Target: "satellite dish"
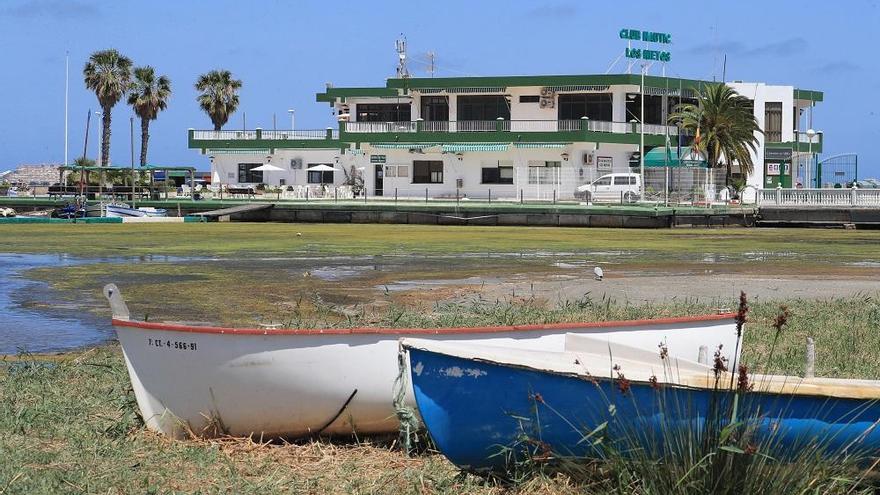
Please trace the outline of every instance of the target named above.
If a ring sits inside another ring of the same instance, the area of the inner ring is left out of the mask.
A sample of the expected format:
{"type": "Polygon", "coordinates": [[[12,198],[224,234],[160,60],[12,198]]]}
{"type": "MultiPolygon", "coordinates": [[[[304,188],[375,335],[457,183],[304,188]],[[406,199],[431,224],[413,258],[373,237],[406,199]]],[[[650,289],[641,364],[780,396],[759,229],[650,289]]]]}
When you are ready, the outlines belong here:
{"type": "Polygon", "coordinates": [[[595,279],[599,281],[602,281],[604,276],[604,272],[603,272],[602,268],[597,266],[598,267],[595,267],[593,271],[594,271],[595,279]]]}

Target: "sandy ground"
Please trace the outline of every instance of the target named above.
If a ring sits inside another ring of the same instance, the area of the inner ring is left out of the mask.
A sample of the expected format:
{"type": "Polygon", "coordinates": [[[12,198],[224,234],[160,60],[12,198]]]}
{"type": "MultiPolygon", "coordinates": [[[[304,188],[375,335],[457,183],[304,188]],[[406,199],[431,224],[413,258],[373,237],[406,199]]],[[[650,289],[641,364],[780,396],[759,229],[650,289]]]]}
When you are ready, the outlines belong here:
{"type": "MultiPolygon", "coordinates": [[[[825,275],[821,276],[801,276],[794,274],[789,276],[750,274],[670,274],[654,273],[647,275],[634,272],[610,272],[606,271],[606,277],[601,281],[595,280],[592,271],[579,271],[575,274],[541,276],[528,278],[516,276],[487,280],[480,287],[469,280],[464,284],[449,283],[461,288],[460,295],[479,293],[486,299],[506,298],[513,296],[542,298],[549,302],[580,299],[587,294],[594,300],[609,297],[618,302],[639,303],[649,301],[653,302],[681,299],[728,303],[734,301],[741,291],[745,291],[753,301],[789,299],[793,298],[822,299],[860,294],[871,295],[880,295],[880,278],[825,275]]],[[[430,288],[426,285],[418,287],[426,291],[430,288]]]]}

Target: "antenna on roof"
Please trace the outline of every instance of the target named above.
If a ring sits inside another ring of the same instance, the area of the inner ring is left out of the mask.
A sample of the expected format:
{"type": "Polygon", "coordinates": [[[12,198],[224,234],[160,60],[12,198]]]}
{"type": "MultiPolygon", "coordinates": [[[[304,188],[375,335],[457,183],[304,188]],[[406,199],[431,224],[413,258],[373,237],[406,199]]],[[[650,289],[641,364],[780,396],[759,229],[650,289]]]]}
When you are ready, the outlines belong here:
{"type": "Polygon", "coordinates": [[[397,78],[409,78],[410,76],[406,64],[407,59],[406,48],[406,38],[401,32],[401,38],[395,41],[395,45],[398,56],[397,78]]]}
{"type": "Polygon", "coordinates": [[[427,54],[429,60],[429,64],[428,71],[432,79],[434,77],[435,69],[435,52],[431,51],[430,50],[427,54]]]}
{"type": "Polygon", "coordinates": [[[725,52],[723,59],[722,70],[722,83],[726,83],[726,69],[727,57],[725,52]]]}

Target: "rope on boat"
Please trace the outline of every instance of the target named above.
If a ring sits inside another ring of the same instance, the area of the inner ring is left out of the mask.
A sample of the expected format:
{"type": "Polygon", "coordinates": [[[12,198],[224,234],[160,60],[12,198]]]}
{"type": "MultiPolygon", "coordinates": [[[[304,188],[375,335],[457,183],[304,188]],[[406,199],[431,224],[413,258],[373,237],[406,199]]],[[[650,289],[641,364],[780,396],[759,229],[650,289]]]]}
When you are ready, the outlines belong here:
{"type": "Polygon", "coordinates": [[[312,436],[317,437],[332,424],[335,422],[348,406],[359,390],[355,388],[348,398],[342,406],[333,417],[320,428],[313,433],[312,436]]]}
{"type": "Polygon", "coordinates": [[[421,423],[415,410],[406,404],[406,397],[409,386],[406,352],[401,346],[398,353],[398,374],[394,381],[393,392],[393,405],[398,419],[400,423],[399,430],[399,443],[407,455],[414,451],[419,441],[418,434],[421,428],[421,423]]]}

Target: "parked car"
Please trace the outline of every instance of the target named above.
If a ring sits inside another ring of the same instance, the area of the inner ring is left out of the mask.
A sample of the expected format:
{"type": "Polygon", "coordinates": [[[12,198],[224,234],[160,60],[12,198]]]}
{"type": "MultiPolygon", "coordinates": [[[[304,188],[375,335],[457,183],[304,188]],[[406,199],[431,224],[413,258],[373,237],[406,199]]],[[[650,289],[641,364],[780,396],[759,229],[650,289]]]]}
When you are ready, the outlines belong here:
{"type": "Polygon", "coordinates": [[[576,189],[575,196],[576,197],[586,202],[620,202],[631,203],[640,200],[639,194],[641,181],[639,174],[633,173],[616,173],[605,175],[588,184],[583,184],[576,189]]]}

